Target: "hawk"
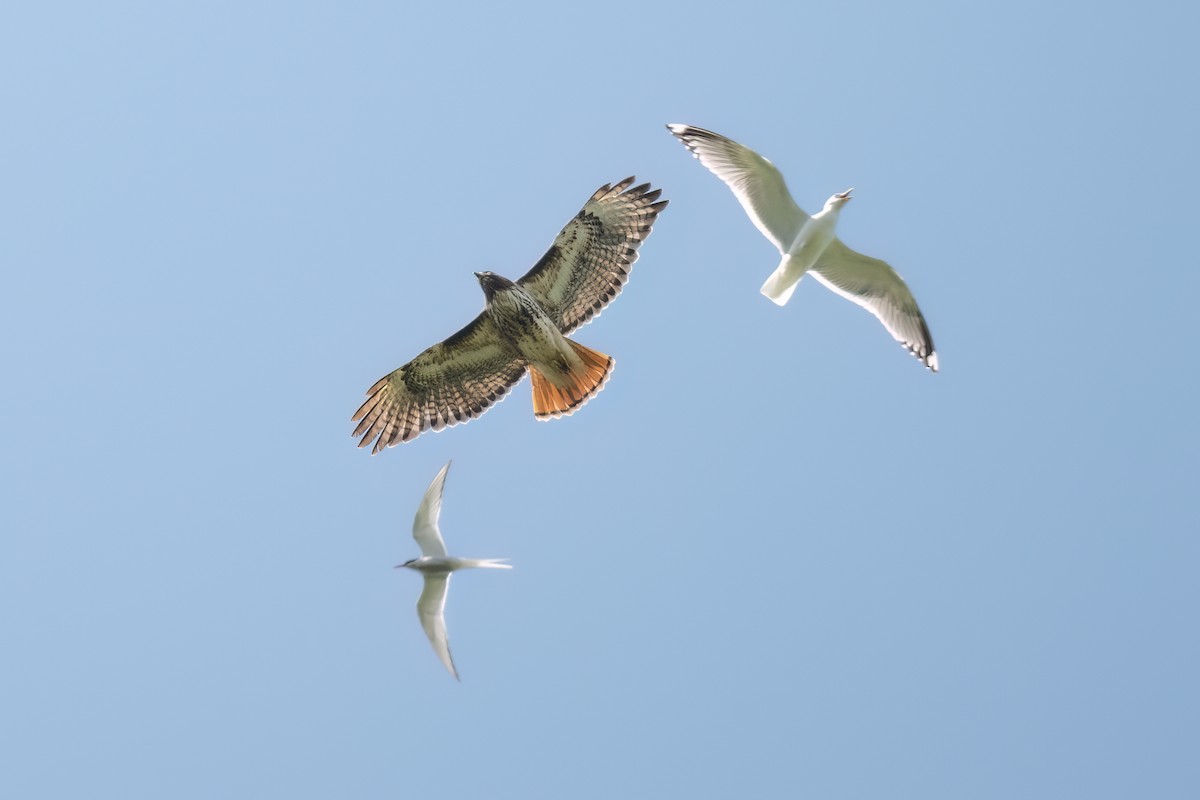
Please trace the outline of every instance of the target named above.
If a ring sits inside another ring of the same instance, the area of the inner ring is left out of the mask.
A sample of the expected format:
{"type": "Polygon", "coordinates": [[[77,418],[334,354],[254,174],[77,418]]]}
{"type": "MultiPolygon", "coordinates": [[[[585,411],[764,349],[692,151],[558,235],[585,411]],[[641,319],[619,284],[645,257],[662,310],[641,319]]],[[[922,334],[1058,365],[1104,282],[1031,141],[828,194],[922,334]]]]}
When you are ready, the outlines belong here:
{"type": "Polygon", "coordinates": [[[614,366],[613,358],[566,338],[567,334],[594,318],[622,290],[643,241],[649,236],[654,221],[668,202],[646,183],[634,187],[632,176],[616,184],[601,186],[559,233],[550,248],[525,276],[514,282],[490,272],[475,272],[486,298],[485,310],[464,328],[379,380],[367,391],[367,399],[351,419],[358,422],[353,435],[361,437],[359,448],[374,442],[372,453],[413,439],[426,430],[439,430],[480,416],[530,372],[535,418],[543,420],[570,415],[602,389],[614,366]]]}

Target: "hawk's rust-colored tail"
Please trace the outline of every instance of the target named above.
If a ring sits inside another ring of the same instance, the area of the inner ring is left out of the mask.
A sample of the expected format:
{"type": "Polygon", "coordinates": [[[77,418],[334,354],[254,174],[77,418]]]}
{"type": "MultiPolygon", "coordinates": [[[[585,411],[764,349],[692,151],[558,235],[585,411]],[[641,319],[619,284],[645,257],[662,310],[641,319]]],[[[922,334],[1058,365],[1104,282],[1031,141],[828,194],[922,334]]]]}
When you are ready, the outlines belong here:
{"type": "Polygon", "coordinates": [[[583,346],[571,340],[567,340],[583,363],[583,369],[569,374],[570,385],[560,388],[533,367],[529,367],[532,383],[532,396],[535,416],[539,421],[570,415],[600,391],[608,379],[615,362],[610,356],[583,346]]]}

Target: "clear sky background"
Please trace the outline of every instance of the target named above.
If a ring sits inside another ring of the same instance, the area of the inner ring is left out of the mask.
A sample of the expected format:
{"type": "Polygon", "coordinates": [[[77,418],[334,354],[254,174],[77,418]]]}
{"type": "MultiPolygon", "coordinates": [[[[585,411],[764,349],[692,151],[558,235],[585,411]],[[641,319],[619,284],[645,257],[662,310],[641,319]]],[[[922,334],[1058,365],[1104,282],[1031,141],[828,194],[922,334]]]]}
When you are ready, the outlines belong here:
{"type": "Polygon", "coordinates": [[[557,3],[553,4],[18,3],[0,26],[0,342],[5,374],[0,401],[0,796],[16,798],[930,798],[1195,797],[1200,783],[1197,341],[1197,10],[1187,3],[557,3]],[[670,199],[621,297],[575,338],[618,361],[607,389],[571,419],[536,423],[526,382],[481,419],[372,456],[355,448],[350,418],[371,383],[472,319],[484,303],[473,270],[520,277],[597,187],[635,173],[670,199]],[[849,246],[889,261],[908,279],[936,339],[943,372],[927,372],[866,313],[808,279],[782,310],[757,294],[778,258],[723,185],[663,129],[669,121],[708,127],[755,148],[779,165],[799,203],[815,211],[832,192],[857,187],[838,229],[849,246]],[[456,575],[446,611],[461,684],[436,661],[414,614],[420,576],[391,567],[417,554],[410,520],[427,483],[452,458],[441,525],[452,553],[513,559],[515,570],[456,575]]]}

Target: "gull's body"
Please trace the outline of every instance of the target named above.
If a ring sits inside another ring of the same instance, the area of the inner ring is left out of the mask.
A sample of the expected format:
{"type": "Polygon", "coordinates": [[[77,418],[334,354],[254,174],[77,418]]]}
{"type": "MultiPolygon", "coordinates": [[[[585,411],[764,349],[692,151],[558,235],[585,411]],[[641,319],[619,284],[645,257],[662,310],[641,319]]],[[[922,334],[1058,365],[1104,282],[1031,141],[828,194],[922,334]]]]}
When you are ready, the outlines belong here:
{"type": "Polygon", "coordinates": [[[786,304],[803,276],[809,273],[834,292],[867,309],[881,321],[890,334],[935,373],[938,369],[938,360],[930,332],[914,298],[903,279],[885,262],[856,252],[842,243],[835,233],[840,211],[851,198],[850,190],[830,196],[821,212],[809,217],[793,200],[779,171],[769,161],[748,148],[718,134],[692,126],[671,123],[666,127],[681,140],[703,165],[725,182],[759,231],[776,246],[782,256],[778,266],[762,286],[760,292],[780,306],[786,304]]]}
{"type": "Polygon", "coordinates": [[[421,549],[422,557],[397,565],[419,571],[424,576],[424,587],[417,604],[418,616],[436,654],[455,678],[459,677],[450,652],[444,617],[444,609],[451,572],[468,568],[499,568],[510,569],[511,565],[501,563],[505,559],[467,559],[448,555],[439,527],[439,520],[445,479],[450,465],[449,461],[435,477],[426,491],[413,521],[413,536],[421,549]]]}

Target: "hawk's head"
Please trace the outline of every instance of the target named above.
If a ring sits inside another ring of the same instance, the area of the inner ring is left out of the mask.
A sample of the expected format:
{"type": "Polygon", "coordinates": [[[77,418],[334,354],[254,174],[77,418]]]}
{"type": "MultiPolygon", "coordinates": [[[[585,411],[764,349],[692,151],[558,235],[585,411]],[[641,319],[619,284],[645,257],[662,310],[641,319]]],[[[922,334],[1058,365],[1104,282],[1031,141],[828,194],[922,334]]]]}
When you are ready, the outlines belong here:
{"type": "Polygon", "coordinates": [[[475,272],[474,275],[478,279],[488,301],[490,301],[496,292],[502,291],[513,287],[515,283],[503,277],[489,271],[483,272],[475,272]]]}

